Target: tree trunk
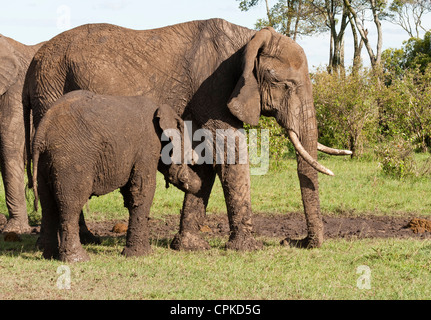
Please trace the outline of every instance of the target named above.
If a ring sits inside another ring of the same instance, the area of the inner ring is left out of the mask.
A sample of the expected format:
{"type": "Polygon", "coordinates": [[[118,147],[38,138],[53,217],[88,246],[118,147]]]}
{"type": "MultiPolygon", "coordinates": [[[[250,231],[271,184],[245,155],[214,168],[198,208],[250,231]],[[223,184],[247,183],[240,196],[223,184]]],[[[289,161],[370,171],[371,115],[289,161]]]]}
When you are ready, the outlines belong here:
{"type": "MultiPolygon", "coordinates": [[[[349,10],[349,21],[350,23],[353,36],[354,44],[353,65],[353,73],[357,72],[357,71],[360,66],[362,61],[361,58],[361,53],[363,45],[363,38],[359,39],[358,35],[356,30],[355,23],[351,14],[349,10]]],[[[368,33],[368,31],[365,32],[368,33]]]]}
{"type": "Polygon", "coordinates": [[[382,32],[381,23],[378,14],[377,4],[376,0],[368,0],[371,6],[371,11],[372,9],[374,23],[375,23],[378,35],[376,52],[375,54],[367,37],[368,33],[367,33],[359,19],[355,10],[351,5],[349,0],[344,0],[344,3],[347,10],[349,10],[354,19],[356,27],[364,43],[370,58],[371,65],[374,70],[380,67],[381,62],[382,46],[382,32]]]}
{"type": "Polygon", "coordinates": [[[344,33],[347,26],[348,11],[345,9],[343,9],[343,13],[342,15],[340,29],[337,34],[336,26],[337,22],[335,16],[336,14],[335,5],[332,0],[330,4],[326,0],[326,6],[329,24],[330,24],[331,36],[333,45],[332,58],[330,61],[330,68],[331,72],[339,73],[344,70],[344,66],[342,62],[342,52],[344,40],[344,33]]]}

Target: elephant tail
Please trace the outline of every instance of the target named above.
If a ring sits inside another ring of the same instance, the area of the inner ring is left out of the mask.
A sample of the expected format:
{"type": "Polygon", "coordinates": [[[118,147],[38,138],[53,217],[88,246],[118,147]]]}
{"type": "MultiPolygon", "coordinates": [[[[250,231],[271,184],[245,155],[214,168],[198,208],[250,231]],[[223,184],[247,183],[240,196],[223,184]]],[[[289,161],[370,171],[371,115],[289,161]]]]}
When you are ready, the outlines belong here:
{"type": "MultiPolygon", "coordinates": [[[[43,119],[38,127],[34,136],[33,143],[32,154],[32,158],[33,173],[31,177],[32,181],[34,196],[35,197],[34,202],[34,210],[37,211],[38,209],[38,204],[39,200],[37,184],[38,168],[39,158],[41,153],[43,153],[46,149],[45,136],[48,119],[43,119]]],[[[28,173],[31,172],[31,170],[28,170],[28,173]]],[[[30,165],[27,166],[30,167],[30,165]]],[[[29,178],[30,180],[30,175],[29,178]]]]}
{"type": "Polygon", "coordinates": [[[25,152],[24,161],[24,165],[26,165],[28,181],[28,187],[29,189],[33,188],[33,183],[31,169],[32,154],[31,153],[31,147],[34,130],[32,118],[32,112],[31,99],[29,91],[29,87],[30,77],[28,75],[32,69],[33,64],[32,60],[28,69],[24,84],[24,89],[22,95],[23,111],[25,131],[25,147],[24,154],[25,152]]]}
{"type": "MultiPolygon", "coordinates": [[[[34,210],[38,212],[38,204],[39,200],[37,184],[38,165],[40,152],[40,149],[34,146],[33,147],[33,163],[32,161],[33,166],[32,183],[34,195],[34,210]]],[[[27,172],[31,171],[28,168],[27,172]]]]}

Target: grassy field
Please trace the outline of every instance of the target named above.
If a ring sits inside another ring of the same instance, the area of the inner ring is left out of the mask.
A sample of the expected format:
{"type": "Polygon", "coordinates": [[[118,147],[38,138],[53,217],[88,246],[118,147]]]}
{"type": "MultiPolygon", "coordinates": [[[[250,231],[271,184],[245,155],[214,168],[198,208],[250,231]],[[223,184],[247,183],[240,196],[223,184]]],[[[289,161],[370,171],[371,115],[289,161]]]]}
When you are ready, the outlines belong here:
{"type": "MultiPolygon", "coordinates": [[[[310,250],[281,247],[278,243],[279,239],[263,238],[265,249],[255,252],[235,252],[222,249],[226,239],[210,239],[212,249],[204,252],[177,252],[169,249],[165,243],[152,242],[153,254],[145,257],[126,259],[120,255],[125,238],[108,238],[100,245],[85,245],[92,261],[78,264],[64,265],[60,262],[41,259],[41,252],[35,249],[36,235],[25,235],[22,242],[13,243],[5,242],[0,236],[0,299],[277,299],[431,299],[431,242],[427,240],[400,239],[326,240],[322,248],[310,250]],[[70,290],[65,287],[65,279],[70,279],[70,290]]],[[[335,177],[320,176],[321,207],[324,213],[334,215],[401,215],[411,213],[424,216],[431,215],[431,180],[412,178],[402,181],[386,177],[382,174],[377,162],[351,160],[347,158],[324,158],[321,162],[335,172],[335,177]]],[[[264,176],[252,176],[252,204],[254,212],[261,214],[301,211],[302,207],[295,168],[296,160],[286,160],[264,176]]],[[[127,216],[119,192],[90,200],[87,220],[123,219],[127,216]]],[[[183,194],[172,187],[165,189],[163,179],[159,176],[158,188],[152,208],[152,217],[160,218],[168,214],[178,214],[182,201],[183,194]]],[[[208,208],[208,214],[226,212],[221,186],[217,181],[208,208]]],[[[31,213],[31,220],[36,224],[40,218],[40,213],[31,213]]]]}
{"type": "MultiPolygon", "coordinates": [[[[319,186],[322,212],[326,214],[372,215],[400,215],[412,213],[424,216],[431,215],[431,179],[423,178],[412,178],[400,180],[383,175],[378,162],[353,160],[347,157],[326,157],[320,162],[335,172],[335,178],[319,174],[319,186]]],[[[296,169],[296,160],[291,159],[280,163],[266,174],[259,176],[251,176],[252,208],[255,213],[278,213],[302,211],[302,203],[296,169]]],[[[159,217],[165,214],[178,214],[183,200],[183,193],[172,186],[166,190],[163,178],[158,174],[157,189],[152,208],[152,217],[159,217]]],[[[100,220],[120,218],[127,216],[127,210],[123,208],[122,198],[119,192],[91,199],[89,219],[100,220]]],[[[208,208],[208,213],[227,212],[221,186],[217,178],[210,198],[208,208]]],[[[426,156],[418,154],[417,159],[418,163],[425,162],[426,156]]]]}

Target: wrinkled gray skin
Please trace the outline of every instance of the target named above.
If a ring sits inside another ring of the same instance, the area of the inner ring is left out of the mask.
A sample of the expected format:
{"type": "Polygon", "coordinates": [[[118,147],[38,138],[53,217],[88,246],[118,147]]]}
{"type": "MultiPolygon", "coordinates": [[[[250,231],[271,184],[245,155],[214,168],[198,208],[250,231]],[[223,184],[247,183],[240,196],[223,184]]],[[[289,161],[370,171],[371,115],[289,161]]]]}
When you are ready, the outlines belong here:
{"type": "Polygon", "coordinates": [[[24,170],[25,164],[25,146],[24,123],[22,101],[22,93],[25,75],[29,64],[35,53],[42,44],[38,44],[33,46],[27,46],[0,34],[0,168],[4,185],[6,204],[9,215],[9,219],[2,232],[7,232],[26,233],[30,231],[26,206],[24,170]]]}
{"type": "MultiPolygon", "coordinates": [[[[162,147],[166,143],[161,141],[162,131],[169,129],[174,129],[183,134],[184,122],[170,107],[165,105],[158,107],[150,100],[142,96],[134,97],[119,97],[99,95],[86,91],[79,90],[67,94],[59,99],[46,114],[37,129],[33,144],[33,182],[35,186],[35,205],[39,194],[42,207],[42,237],[43,256],[48,259],[57,258],[66,262],[87,261],[89,257],[81,245],[79,234],[79,218],[81,210],[90,197],[104,195],[119,188],[124,198],[124,205],[128,208],[130,215],[126,243],[123,254],[127,256],[138,256],[150,253],[148,219],[156,185],[156,175],[162,147]]],[[[172,163],[168,166],[170,174],[166,174],[166,179],[185,192],[197,193],[201,185],[199,177],[186,165],[172,163]]]]}
{"type": "MultiPolygon", "coordinates": [[[[160,104],[169,104],[183,119],[193,121],[194,129],[204,128],[214,133],[218,129],[238,129],[243,127],[243,122],[256,125],[261,115],[272,116],[287,130],[298,154],[298,173],[308,230],[308,235],[303,239],[290,243],[302,247],[319,247],[323,241],[323,226],[320,209],[317,170],[332,174],[317,163],[317,127],[312,92],[306,57],[301,47],[292,40],[268,28],[257,32],[219,19],[194,21],[158,29],[138,31],[107,24],[93,24],[81,26],[63,33],[50,40],[38,53],[32,62],[27,79],[25,106],[27,120],[32,108],[34,122],[36,126],[53,103],[64,93],[78,89],[84,89],[98,93],[116,95],[136,95],[145,94],[160,104]]],[[[253,238],[250,190],[249,163],[197,165],[193,168],[201,178],[203,185],[197,194],[186,193],[181,214],[180,230],[170,246],[175,249],[192,250],[209,248],[208,243],[201,237],[199,232],[216,174],[220,178],[226,202],[231,233],[226,248],[240,250],[249,250],[261,248],[263,244],[253,238]]]]}

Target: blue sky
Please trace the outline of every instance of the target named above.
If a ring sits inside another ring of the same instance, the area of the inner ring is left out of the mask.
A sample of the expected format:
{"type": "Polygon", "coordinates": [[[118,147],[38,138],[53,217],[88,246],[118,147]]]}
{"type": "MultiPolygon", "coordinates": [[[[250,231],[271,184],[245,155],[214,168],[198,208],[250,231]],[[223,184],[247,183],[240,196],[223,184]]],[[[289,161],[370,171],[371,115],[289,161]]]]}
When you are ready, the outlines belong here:
{"type": "MultiPolygon", "coordinates": [[[[26,44],[34,44],[51,38],[64,30],[88,23],[105,22],[135,29],[146,29],[160,27],[187,21],[217,17],[225,19],[233,23],[252,28],[257,19],[265,16],[265,8],[263,4],[246,12],[241,12],[238,7],[238,0],[86,0],[63,1],[47,0],[11,0],[3,3],[0,13],[0,33],[26,44]]],[[[303,38],[296,40],[304,49],[309,61],[310,68],[326,64],[329,56],[329,32],[316,36],[303,38]]],[[[384,37],[383,42],[384,48],[393,47],[401,47],[403,41],[407,39],[407,33],[397,26],[384,22],[384,37]]],[[[346,35],[346,64],[350,64],[352,53],[352,39],[350,29],[346,35]]],[[[368,24],[370,41],[376,41],[374,25],[368,24]]],[[[364,48],[363,53],[364,62],[368,63],[368,57],[364,48]]],[[[427,28],[431,28],[431,20],[429,16],[427,28]]],[[[270,4],[276,2],[276,0],[270,0],[270,4]]]]}

